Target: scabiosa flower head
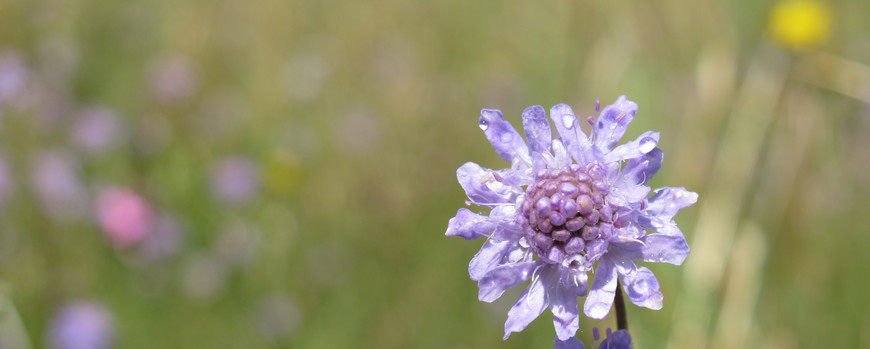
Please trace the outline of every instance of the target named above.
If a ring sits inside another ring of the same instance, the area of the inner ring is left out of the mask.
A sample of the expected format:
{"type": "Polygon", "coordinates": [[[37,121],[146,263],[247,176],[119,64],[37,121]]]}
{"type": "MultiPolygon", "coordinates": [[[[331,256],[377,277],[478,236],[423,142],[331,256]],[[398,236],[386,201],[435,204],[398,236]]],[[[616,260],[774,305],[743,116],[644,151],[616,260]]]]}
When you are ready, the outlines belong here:
{"type": "Polygon", "coordinates": [[[114,337],[114,331],[111,316],[102,306],[91,302],[80,301],[69,304],[62,308],[54,319],[49,337],[53,348],[60,349],[107,349],[111,347],[114,337]]]}
{"type": "Polygon", "coordinates": [[[552,310],[558,341],[569,341],[579,327],[578,297],[587,295],[583,310],[591,318],[604,319],[614,301],[618,276],[628,297],[634,304],[660,310],[663,298],[656,278],[648,268],[636,265],[635,261],[681,264],[690,251],[685,239],[673,220],[677,211],[696,202],[698,195],[681,188],[660,188],[651,196],[646,183],[660,168],[663,152],[657,147],[659,133],[648,131],[626,144],[616,146],[637,111],[637,105],[621,95],[614,104],[603,108],[597,120],[586,119],[594,128],[588,136],[582,131],[573,111],[564,103],[550,109],[550,116],[561,138],[553,139],[545,110],[540,106],[529,107],[522,114],[527,143],[498,110],[483,109],[478,123],[498,155],[512,165],[505,170],[490,170],[469,161],[458,169],[457,176],[471,203],[492,208],[488,216],[463,208],[449,222],[446,235],[472,239],[486,237],[485,244],[469,264],[469,274],[479,285],[479,300],[490,302],[500,297],[506,289],[531,279],[529,286],[509,312],[505,327],[505,339],[513,332],[521,331],[548,307],[552,310]],[[596,276],[590,287],[587,274],[594,269],[596,276]],[[648,235],[647,229],[657,232],[648,235]]]}

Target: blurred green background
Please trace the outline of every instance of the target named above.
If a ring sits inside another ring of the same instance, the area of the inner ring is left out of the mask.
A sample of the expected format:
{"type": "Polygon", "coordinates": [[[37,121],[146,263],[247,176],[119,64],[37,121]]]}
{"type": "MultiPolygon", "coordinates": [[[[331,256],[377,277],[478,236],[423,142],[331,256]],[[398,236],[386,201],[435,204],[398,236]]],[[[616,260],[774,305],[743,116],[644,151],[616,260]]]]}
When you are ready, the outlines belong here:
{"type": "MultiPolygon", "coordinates": [[[[700,194],[699,202],[676,216],[694,251],[682,266],[652,265],[666,298],[660,312],[629,306],[629,323],[637,348],[843,348],[870,347],[867,252],[870,241],[870,2],[855,0],[806,4],[790,9],[775,1],[534,2],[406,1],[5,1],[0,1],[0,321],[0,349],[58,347],[52,331],[64,306],[84,302],[103,308],[113,326],[116,348],[548,348],[554,335],[549,312],[505,342],[501,340],[507,311],[521,291],[514,290],[492,305],[477,301],[477,285],[467,277],[467,264],[481,244],[443,236],[448,222],[465,200],[454,170],[468,160],[492,168],[505,168],[476,125],[480,108],[499,108],[516,127],[525,106],[569,103],[579,115],[592,115],[596,98],[606,105],[623,93],[641,106],[626,139],[651,129],[661,132],[665,164],[650,186],[684,186],[700,194]]],[[[612,316],[600,322],[582,318],[579,337],[590,344],[592,327],[616,327],[612,316]]]]}

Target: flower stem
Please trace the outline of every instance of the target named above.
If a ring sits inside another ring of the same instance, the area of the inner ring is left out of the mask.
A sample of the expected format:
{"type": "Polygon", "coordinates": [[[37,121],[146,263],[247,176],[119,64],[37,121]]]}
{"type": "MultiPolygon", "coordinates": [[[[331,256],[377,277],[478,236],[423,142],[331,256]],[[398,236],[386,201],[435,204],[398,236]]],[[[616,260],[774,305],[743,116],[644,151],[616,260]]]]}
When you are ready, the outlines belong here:
{"type": "Polygon", "coordinates": [[[623,294],[621,285],[618,279],[617,282],[616,291],[614,305],[616,310],[617,324],[617,330],[627,330],[628,327],[627,322],[627,317],[625,303],[623,298],[623,294]]]}

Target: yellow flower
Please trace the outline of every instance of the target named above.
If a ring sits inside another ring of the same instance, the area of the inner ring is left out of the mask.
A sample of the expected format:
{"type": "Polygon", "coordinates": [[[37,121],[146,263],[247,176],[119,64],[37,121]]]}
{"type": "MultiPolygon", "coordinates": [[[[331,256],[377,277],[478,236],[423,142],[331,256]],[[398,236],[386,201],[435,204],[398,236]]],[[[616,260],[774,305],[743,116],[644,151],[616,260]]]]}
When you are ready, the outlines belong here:
{"type": "Polygon", "coordinates": [[[302,175],[299,160],[294,152],[288,149],[278,148],[269,159],[266,170],[266,185],[268,189],[274,193],[285,195],[290,193],[295,190],[301,179],[302,175]]]}
{"type": "Polygon", "coordinates": [[[774,7],[770,19],[770,31],[775,41],[784,46],[793,49],[803,49],[819,45],[827,39],[830,31],[831,11],[827,5],[820,2],[808,0],[782,1],[774,7]]]}

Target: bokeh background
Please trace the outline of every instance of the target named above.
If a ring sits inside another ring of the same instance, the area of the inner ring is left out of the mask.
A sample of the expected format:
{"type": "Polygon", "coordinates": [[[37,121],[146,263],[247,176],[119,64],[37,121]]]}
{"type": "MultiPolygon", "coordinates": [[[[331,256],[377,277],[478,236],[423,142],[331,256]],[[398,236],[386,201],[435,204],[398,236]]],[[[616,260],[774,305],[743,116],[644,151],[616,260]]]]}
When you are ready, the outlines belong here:
{"type": "MultiPolygon", "coordinates": [[[[526,105],[568,103],[581,115],[593,115],[596,98],[606,105],[623,93],[641,106],[626,136],[629,140],[649,129],[661,132],[665,164],[650,186],[684,186],[700,194],[700,201],[676,217],[694,250],[683,266],[653,265],[665,295],[664,309],[655,311],[629,306],[629,323],[637,348],[870,348],[869,260],[870,227],[870,2],[677,1],[580,3],[571,1],[204,1],[4,1],[0,1],[0,276],[0,348],[548,348],[554,335],[548,311],[525,331],[501,341],[506,313],[520,291],[509,293],[493,304],[481,303],[465,269],[481,244],[443,236],[448,221],[465,202],[454,171],[467,160],[492,168],[505,168],[477,127],[479,108],[499,108],[516,126],[526,105]]],[[[590,344],[592,327],[616,327],[612,316],[602,321],[581,320],[580,338],[590,344]]]]}

